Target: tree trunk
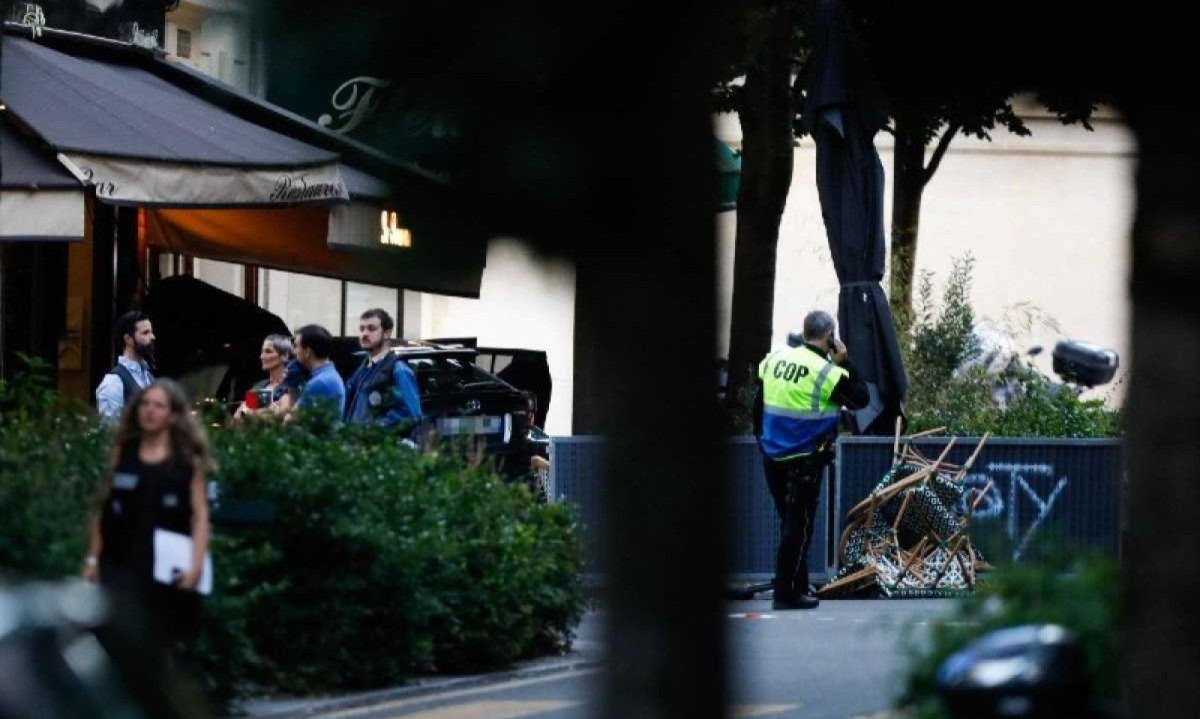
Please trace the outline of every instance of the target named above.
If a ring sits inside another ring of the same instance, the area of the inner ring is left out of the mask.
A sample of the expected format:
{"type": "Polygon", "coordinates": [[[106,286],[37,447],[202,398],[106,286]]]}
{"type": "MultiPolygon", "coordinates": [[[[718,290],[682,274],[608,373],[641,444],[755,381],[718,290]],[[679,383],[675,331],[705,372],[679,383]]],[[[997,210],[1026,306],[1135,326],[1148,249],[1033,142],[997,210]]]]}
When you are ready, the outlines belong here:
{"type": "Polygon", "coordinates": [[[922,198],[926,180],[925,169],[925,146],[920,120],[898,111],[894,116],[895,130],[889,300],[898,335],[903,338],[911,327],[914,272],[922,198]]]}
{"type": "Polygon", "coordinates": [[[790,9],[779,8],[779,16],[772,22],[770,34],[751,69],[747,72],[739,115],[743,136],[742,168],[737,208],[737,222],[730,341],[727,404],[735,423],[748,416],[755,367],[771,346],[773,322],[776,260],[780,224],[792,178],[794,158],[793,120],[795,115],[791,82],[791,31],[793,23],[790,9]]]}
{"type": "Polygon", "coordinates": [[[1200,592],[1200,566],[1194,553],[1200,544],[1200,484],[1195,480],[1200,463],[1200,387],[1195,373],[1200,364],[1200,314],[1191,289],[1200,273],[1200,110],[1160,103],[1157,97],[1124,107],[1138,140],[1137,209],[1133,232],[1133,356],[1128,419],[1128,537],[1121,554],[1126,604],[1123,631],[1123,672],[1130,716],[1163,719],[1200,717],[1200,693],[1196,692],[1196,679],[1200,674],[1200,618],[1195,609],[1200,592]]]}

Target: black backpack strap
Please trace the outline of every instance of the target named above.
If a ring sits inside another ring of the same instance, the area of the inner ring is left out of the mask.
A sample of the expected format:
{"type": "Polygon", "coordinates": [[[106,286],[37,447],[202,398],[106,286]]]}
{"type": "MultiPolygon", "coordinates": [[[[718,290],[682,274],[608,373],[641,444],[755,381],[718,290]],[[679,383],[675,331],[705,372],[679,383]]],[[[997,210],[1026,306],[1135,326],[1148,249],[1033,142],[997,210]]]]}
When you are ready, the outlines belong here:
{"type": "Polygon", "coordinates": [[[141,389],[134,378],[131,372],[125,367],[119,363],[110,370],[109,374],[114,374],[121,379],[124,390],[124,402],[127,406],[131,400],[141,389]]]}
{"type": "Polygon", "coordinates": [[[397,361],[400,361],[398,355],[393,352],[388,352],[386,357],[380,361],[379,372],[391,379],[393,368],[397,361]]]}

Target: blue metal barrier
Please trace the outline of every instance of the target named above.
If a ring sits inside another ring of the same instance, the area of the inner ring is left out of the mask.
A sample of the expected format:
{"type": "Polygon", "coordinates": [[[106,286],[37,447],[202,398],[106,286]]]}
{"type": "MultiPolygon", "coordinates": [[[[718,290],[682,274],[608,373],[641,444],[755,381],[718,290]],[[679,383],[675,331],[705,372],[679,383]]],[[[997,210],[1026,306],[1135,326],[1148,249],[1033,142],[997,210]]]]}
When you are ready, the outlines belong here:
{"type": "MultiPolygon", "coordinates": [[[[988,560],[1034,560],[1053,550],[1095,550],[1116,558],[1119,548],[1122,487],[1122,446],[1120,440],[995,438],[987,441],[964,483],[982,490],[990,481],[993,485],[978,507],[972,523],[972,538],[988,560]]],[[[877,437],[842,437],[837,444],[836,531],[840,536],[847,511],[869,493],[892,464],[893,439],[877,437]]],[[[946,461],[962,464],[979,442],[979,438],[957,438],[946,461]]],[[[933,460],[945,449],[948,437],[916,440],[915,447],[925,456],[933,460]]]]}
{"type": "MultiPolygon", "coordinates": [[[[1122,486],[1122,444],[1117,440],[1029,439],[989,439],[965,482],[980,489],[992,480],[993,486],[976,512],[972,535],[987,559],[1035,560],[1053,547],[1094,549],[1116,557],[1119,547],[1122,486]]],[[[765,481],[760,456],[753,437],[730,438],[726,457],[729,482],[728,547],[728,575],[736,579],[764,580],[773,574],[779,522],[765,481]]],[[[813,581],[824,582],[836,571],[838,543],[847,510],[867,496],[892,464],[892,439],[872,437],[843,437],[838,441],[836,462],[823,485],[820,513],[808,559],[813,581]]],[[[550,497],[578,504],[585,529],[590,572],[603,573],[599,534],[601,511],[600,483],[604,465],[604,439],[596,436],[551,437],[550,497]]],[[[961,464],[978,442],[978,438],[958,438],[947,460],[961,464]]],[[[948,438],[919,440],[917,446],[927,457],[937,457],[948,438]]]]}
{"type": "MultiPolygon", "coordinates": [[[[727,555],[729,563],[728,574],[735,578],[755,580],[771,578],[774,572],[775,556],[779,537],[780,523],[765,479],[761,456],[753,437],[737,437],[731,439],[727,452],[728,476],[732,486],[730,512],[726,519],[728,535],[727,555]]],[[[825,582],[830,575],[827,546],[830,533],[826,510],[831,500],[831,488],[826,469],[820,502],[820,509],[808,555],[808,563],[811,581],[818,583],[825,582]]]]}
{"type": "Polygon", "coordinates": [[[599,534],[601,527],[601,480],[604,475],[604,439],[597,436],[565,436],[551,438],[550,447],[549,496],[552,501],[570,501],[579,507],[579,517],[584,526],[584,537],[588,564],[587,571],[591,573],[603,572],[600,550],[602,545],[599,534]]]}
{"type": "MultiPolygon", "coordinates": [[[[728,533],[727,555],[730,577],[755,581],[769,579],[773,574],[779,531],[779,521],[763,475],[763,469],[756,442],[750,436],[730,439],[726,457],[728,469],[730,506],[726,521],[728,533]]],[[[550,495],[553,499],[570,501],[579,506],[581,520],[584,524],[590,571],[603,572],[599,535],[601,511],[600,483],[603,468],[605,444],[603,438],[594,436],[551,437],[550,495]]],[[[808,557],[812,581],[823,582],[829,577],[828,547],[829,525],[825,510],[831,500],[829,481],[825,481],[821,501],[822,511],[818,519],[808,557]]]]}

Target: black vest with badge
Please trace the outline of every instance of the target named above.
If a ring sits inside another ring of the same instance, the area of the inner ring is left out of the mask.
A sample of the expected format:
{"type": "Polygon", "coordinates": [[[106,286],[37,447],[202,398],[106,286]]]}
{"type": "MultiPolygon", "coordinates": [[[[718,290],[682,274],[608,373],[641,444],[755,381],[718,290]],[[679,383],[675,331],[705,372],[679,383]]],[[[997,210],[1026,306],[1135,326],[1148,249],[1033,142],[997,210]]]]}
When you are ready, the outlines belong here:
{"type": "Polygon", "coordinates": [[[391,409],[393,398],[393,372],[396,362],[400,360],[394,352],[388,352],[381,360],[372,366],[368,366],[369,358],[364,361],[349,383],[347,389],[346,418],[351,421],[363,418],[363,411],[359,408],[365,404],[367,415],[373,419],[381,417],[391,409]]]}
{"type": "Polygon", "coordinates": [[[159,528],[190,536],[192,528],[191,484],[193,469],[189,462],[170,457],[159,463],[145,463],[138,456],[138,442],[134,441],[123,447],[102,509],[100,526],[102,541],[100,560],[101,581],[106,585],[135,589],[152,583],[154,530],[159,528]]]}

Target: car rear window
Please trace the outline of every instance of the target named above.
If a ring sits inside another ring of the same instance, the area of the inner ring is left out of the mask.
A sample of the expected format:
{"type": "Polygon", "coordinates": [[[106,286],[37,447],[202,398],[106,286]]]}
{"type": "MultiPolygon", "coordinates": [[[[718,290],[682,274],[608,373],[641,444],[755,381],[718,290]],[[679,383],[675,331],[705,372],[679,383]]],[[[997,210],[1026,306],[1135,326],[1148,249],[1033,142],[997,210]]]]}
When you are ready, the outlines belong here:
{"type": "Polygon", "coordinates": [[[404,358],[416,374],[421,390],[424,394],[493,389],[512,389],[509,385],[471,363],[457,358],[427,357],[404,358]]]}

